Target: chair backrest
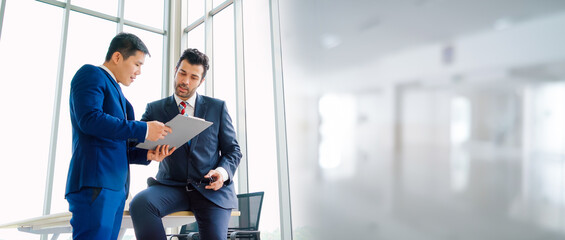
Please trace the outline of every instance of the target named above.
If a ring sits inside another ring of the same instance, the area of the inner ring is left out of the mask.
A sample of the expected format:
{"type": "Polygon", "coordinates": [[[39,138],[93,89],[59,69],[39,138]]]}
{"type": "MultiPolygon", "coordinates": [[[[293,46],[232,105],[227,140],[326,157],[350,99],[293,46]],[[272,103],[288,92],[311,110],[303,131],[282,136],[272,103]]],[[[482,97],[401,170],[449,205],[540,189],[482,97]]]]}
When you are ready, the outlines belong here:
{"type": "Polygon", "coordinates": [[[241,213],[239,217],[230,221],[229,230],[258,230],[260,216],[262,205],[263,200],[264,192],[257,192],[253,193],[237,194],[238,202],[238,209],[241,213]]]}

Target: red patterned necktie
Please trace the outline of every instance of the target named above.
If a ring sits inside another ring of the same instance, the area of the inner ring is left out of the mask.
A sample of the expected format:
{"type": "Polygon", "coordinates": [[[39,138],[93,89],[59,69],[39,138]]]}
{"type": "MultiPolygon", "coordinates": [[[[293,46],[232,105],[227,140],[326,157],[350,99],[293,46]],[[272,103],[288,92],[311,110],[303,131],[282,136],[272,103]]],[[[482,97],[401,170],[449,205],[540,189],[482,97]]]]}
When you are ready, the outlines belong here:
{"type": "Polygon", "coordinates": [[[185,115],[186,110],[185,112],[185,110],[187,106],[187,105],[183,100],[180,104],[181,108],[180,114],[183,115],[185,115]]]}
{"type": "MultiPolygon", "coordinates": [[[[180,109],[181,107],[180,113],[181,115],[186,116],[185,113],[186,113],[185,109],[187,108],[187,102],[186,104],[183,100],[180,104],[180,109]]],[[[188,141],[188,146],[190,147],[191,140],[188,141]]]]}

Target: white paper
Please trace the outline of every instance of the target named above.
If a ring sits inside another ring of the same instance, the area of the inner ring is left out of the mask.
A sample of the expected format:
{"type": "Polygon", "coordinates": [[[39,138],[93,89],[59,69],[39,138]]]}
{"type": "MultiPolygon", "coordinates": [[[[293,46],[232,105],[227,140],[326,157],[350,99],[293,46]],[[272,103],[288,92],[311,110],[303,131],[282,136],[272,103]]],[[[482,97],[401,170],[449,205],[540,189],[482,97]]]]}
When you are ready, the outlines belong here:
{"type": "Polygon", "coordinates": [[[143,143],[139,143],[136,147],[150,150],[155,149],[159,145],[168,145],[172,148],[173,147],[179,147],[184,144],[214,123],[207,121],[202,119],[188,116],[184,116],[180,114],[171,120],[164,125],[171,127],[172,133],[167,134],[164,139],[160,139],[156,141],[147,140],[143,143]]]}

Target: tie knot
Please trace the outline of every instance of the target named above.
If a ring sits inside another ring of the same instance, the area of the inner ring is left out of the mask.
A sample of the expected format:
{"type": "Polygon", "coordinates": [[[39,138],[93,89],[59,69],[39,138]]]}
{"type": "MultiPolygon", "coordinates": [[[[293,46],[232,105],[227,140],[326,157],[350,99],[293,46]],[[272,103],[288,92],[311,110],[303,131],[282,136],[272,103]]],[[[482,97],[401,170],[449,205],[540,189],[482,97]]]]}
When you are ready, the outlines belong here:
{"type": "Polygon", "coordinates": [[[183,101],[179,104],[183,107],[181,108],[186,108],[187,105],[186,102],[183,101]]]}

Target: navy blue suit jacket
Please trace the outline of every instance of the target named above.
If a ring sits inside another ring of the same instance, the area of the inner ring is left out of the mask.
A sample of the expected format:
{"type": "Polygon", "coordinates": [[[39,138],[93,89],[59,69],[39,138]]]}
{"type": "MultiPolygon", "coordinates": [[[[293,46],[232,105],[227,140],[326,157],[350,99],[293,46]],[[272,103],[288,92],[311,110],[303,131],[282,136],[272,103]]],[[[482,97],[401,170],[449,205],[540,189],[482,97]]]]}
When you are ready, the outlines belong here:
{"type": "MultiPolygon", "coordinates": [[[[233,181],[232,181],[242,155],[236,139],[236,135],[224,101],[206,96],[197,95],[195,105],[195,116],[214,123],[190,141],[190,145],[187,143],[178,148],[175,152],[166,158],[160,164],[156,179],[161,184],[173,186],[185,186],[188,181],[199,181],[212,169],[222,167],[227,171],[229,178],[223,187],[216,191],[206,189],[204,184],[197,185],[196,188],[203,196],[219,206],[225,208],[237,208],[237,201],[233,181]]],[[[166,123],[180,113],[173,95],[171,96],[148,104],[146,110],[141,120],[146,121],[156,120],[166,123]]]]}
{"type": "Polygon", "coordinates": [[[134,120],[134,114],[132,106],[125,98],[118,83],[102,68],[91,65],[85,65],[77,71],[71,82],[70,101],[70,114],[72,126],[72,157],[67,178],[66,190],[65,195],[78,191],[84,187],[98,187],[119,190],[125,188],[127,193],[129,189],[129,162],[143,164],[148,164],[146,157],[147,151],[129,146],[129,142],[144,141],[147,129],[147,123],[134,120]]]}

